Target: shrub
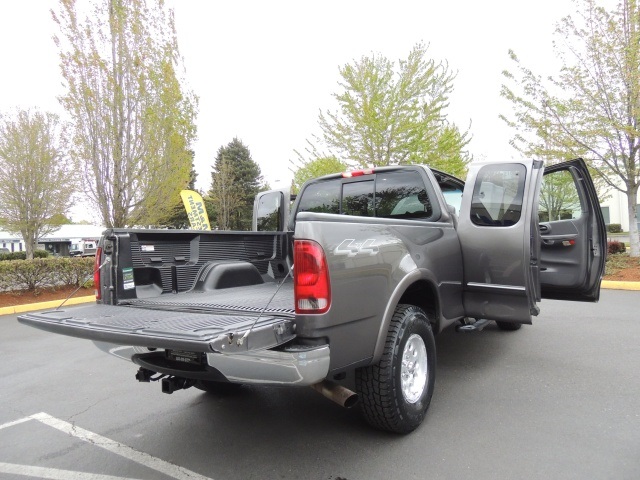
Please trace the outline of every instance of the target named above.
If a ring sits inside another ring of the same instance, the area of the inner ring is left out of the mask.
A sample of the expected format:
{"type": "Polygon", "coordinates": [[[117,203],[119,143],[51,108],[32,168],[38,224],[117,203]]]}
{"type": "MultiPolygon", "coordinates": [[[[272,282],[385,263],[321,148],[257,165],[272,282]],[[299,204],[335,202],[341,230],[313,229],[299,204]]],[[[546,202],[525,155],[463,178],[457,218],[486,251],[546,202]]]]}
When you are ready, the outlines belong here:
{"type": "MultiPolygon", "coordinates": [[[[26,251],[20,251],[16,252],[4,253],[0,254],[0,261],[5,260],[26,260],[26,251]]],[[[34,250],[34,258],[49,258],[49,252],[45,250],[34,250]]]]}
{"type": "Polygon", "coordinates": [[[4,253],[0,254],[0,261],[3,260],[9,261],[10,260],[22,260],[26,259],[26,253],[24,252],[12,252],[10,253],[4,253]]]}
{"type": "Polygon", "coordinates": [[[608,253],[611,254],[626,253],[626,250],[625,245],[623,242],[615,241],[609,241],[607,245],[608,245],[608,253]]]}
{"type": "Polygon", "coordinates": [[[0,290],[19,290],[24,289],[33,290],[46,287],[67,286],[78,286],[91,279],[94,263],[94,258],[71,258],[54,257],[50,258],[38,258],[31,260],[4,262],[0,262],[0,290]]]}
{"type": "Polygon", "coordinates": [[[0,277],[7,277],[3,283],[7,283],[6,289],[17,290],[24,289],[33,290],[50,284],[52,279],[52,269],[49,263],[49,259],[38,259],[21,261],[3,262],[3,270],[0,274],[0,277]]]}
{"type": "Polygon", "coordinates": [[[57,258],[56,273],[60,282],[65,285],[70,285],[77,286],[84,285],[87,281],[92,280],[92,275],[94,268],[94,257],[85,257],[83,258],[57,258]]]}
{"type": "Polygon", "coordinates": [[[621,224],[611,224],[607,225],[607,231],[610,233],[621,233],[622,231],[622,229],[621,224]]]}

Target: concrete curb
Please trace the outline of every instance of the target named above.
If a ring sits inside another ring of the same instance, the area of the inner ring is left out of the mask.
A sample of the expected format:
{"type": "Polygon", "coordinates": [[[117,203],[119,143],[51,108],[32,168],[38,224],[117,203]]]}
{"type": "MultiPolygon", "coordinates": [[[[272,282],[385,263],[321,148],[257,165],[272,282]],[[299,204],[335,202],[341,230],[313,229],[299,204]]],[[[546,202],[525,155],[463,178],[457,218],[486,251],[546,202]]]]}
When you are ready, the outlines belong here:
{"type": "MultiPolygon", "coordinates": [[[[64,300],[54,300],[43,302],[33,303],[0,308],[0,315],[6,315],[15,314],[44,309],[56,309],[64,300]]],[[[95,302],[95,295],[86,296],[71,298],[65,304],[65,306],[70,305],[75,305],[84,303],[95,302]]]]}
{"type": "Polygon", "coordinates": [[[601,288],[606,289],[623,290],[636,291],[640,291],[640,282],[618,281],[611,281],[603,280],[601,284],[601,288]]]}

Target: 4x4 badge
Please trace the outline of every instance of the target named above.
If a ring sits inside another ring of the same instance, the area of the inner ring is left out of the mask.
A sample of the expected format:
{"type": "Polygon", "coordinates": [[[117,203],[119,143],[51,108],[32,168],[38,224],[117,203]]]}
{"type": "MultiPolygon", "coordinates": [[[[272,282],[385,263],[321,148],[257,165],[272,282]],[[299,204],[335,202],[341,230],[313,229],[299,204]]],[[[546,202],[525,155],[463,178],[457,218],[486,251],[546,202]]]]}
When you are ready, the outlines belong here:
{"type": "Polygon", "coordinates": [[[379,250],[378,246],[374,245],[376,239],[368,239],[358,242],[354,239],[344,239],[334,250],[334,255],[346,255],[350,258],[359,254],[369,255],[371,256],[377,254],[379,250]]]}

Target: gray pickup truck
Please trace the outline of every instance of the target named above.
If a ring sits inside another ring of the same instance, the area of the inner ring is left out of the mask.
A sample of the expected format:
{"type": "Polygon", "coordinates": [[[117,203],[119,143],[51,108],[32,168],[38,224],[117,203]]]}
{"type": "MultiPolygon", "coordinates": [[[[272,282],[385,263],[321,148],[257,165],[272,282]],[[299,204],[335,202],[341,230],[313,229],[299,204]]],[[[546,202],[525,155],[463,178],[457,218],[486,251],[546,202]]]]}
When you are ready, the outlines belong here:
{"type": "Polygon", "coordinates": [[[137,380],[144,382],[159,380],[165,393],[193,386],[218,393],[241,384],[311,386],[348,407],[358,398],[365,419],[375,427],[401,433],[411,432],[422,422],[433,394],[436,366],[434,335],[453,324],[461,331],[479,330],[490,320],[504,330],[515,330],[538,314],[541,298],[597,302],[606,256],[605,225],[591,178],[584,162],[580,159],[546,168],[538,161],[472,164],[466,183],[423,165],[385,167],[325,176],[305,183],[292,206],[287,191],[264,192],[255,200],[253,232],[110,229],[103,233],[96,257],[96,304],[20,315],[20,322],[48,331],[92,340],[101,350],[138,364],[137,380]]]}

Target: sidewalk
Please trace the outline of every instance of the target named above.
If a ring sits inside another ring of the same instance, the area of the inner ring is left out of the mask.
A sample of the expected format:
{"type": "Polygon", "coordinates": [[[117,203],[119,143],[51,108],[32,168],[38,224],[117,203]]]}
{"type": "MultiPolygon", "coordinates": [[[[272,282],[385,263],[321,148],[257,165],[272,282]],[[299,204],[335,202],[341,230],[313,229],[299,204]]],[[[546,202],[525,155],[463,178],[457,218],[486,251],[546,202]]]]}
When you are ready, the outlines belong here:
{"type": "MultiPolygon", "coordinates": [[[[0,308],[0,316],[21,313],[38,310],[49,309],[55,309],[63,302],[60,300],[56,300],[52,301],[26,304],[0,308]]],[[[601,286],[602,289],[627,290],[630,291],[640,291],[640,282],[608,281],[603,279],[601,286]]],[[[62,306],[67,306],[93,302],[95,301],[95,296],[91,295],[92,296],[86,296],[71,298],[62,306]]]]}

